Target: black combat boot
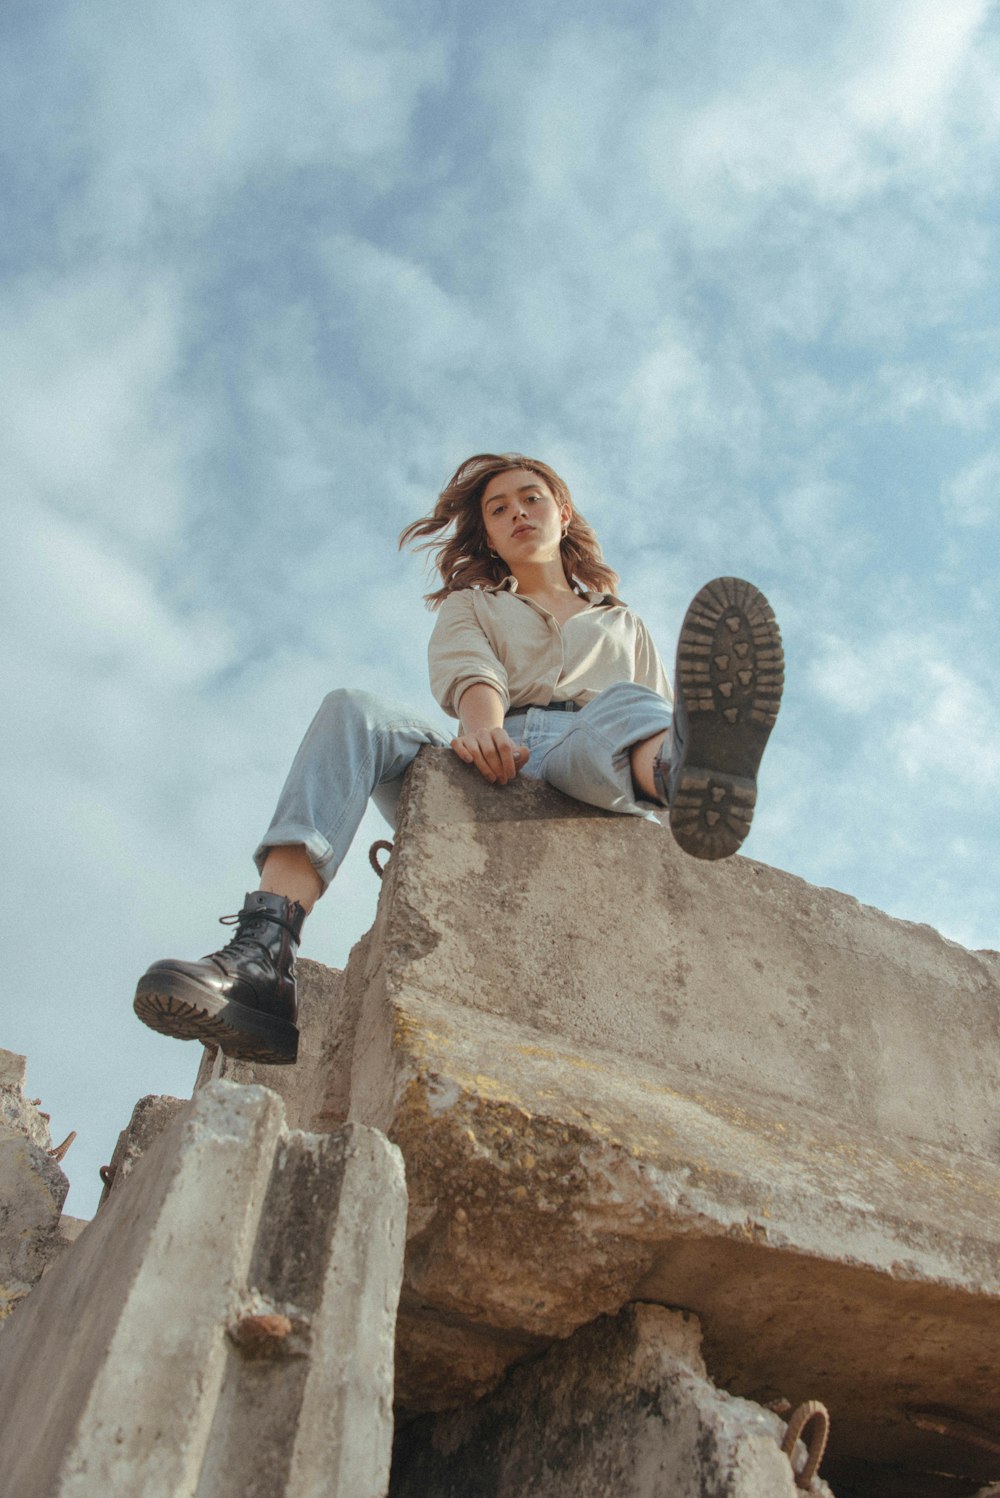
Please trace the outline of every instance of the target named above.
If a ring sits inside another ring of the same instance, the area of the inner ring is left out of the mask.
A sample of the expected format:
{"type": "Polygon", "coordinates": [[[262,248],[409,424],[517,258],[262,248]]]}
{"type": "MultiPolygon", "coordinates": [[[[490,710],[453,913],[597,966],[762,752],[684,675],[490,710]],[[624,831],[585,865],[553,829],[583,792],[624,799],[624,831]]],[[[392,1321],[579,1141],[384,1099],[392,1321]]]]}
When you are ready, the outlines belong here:
{"type": "Polygon", "coordinates": [[[669,823],[676,841],[691,857],[719,860],[736,852],[748,833],[756,800],[756,773],[779,708],[784,679],[784,659],[779,628],[765,596],[743,579],[725,577],[711,581],[697,593],[685,615],[677,648],[674,704],[670,756],[654,763],[654,779],[663,803],[670,808],[669,823]]]}
{"type": "Polygon", "coordinates": [[[235,937],[222,949],[198,962],[164,960],[153,964],[138,984],[133,1008],[142,1021],[155,1030],[180,1039],[198,1039],[218,1047],[229,1057],[272,1064],[294,1063],[297,1057],[298,1039],[294,956],[305,914],[301,905],[275,893],[248,893],[239,915],[222,918],[222,924],[236,924],[235,937]]]}

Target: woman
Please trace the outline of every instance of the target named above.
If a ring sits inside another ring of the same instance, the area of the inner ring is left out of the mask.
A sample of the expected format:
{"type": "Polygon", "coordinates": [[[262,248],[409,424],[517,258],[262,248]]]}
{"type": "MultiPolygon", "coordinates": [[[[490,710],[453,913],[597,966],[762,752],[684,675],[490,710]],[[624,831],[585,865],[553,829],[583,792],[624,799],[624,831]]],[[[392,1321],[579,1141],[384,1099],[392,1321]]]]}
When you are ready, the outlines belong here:
{"type": "Polygon", "coordinates": [[[749,829],[756,793],[755,774],[778,709],[784,675],[780,635],[770,607],[757,589],[739,579],[721,578],[701,589],[685,615],[677,655],[678,701],[672,718],[670,685],[644,623],[613,593],[618,578],[605,564],[594,532],[574,506],[567,485],[543,462],[515,454],[484,454],[461,463],[431,514],[407,527],[400,540],[434,548],[443,586],[428,599],[439,611],[429,650],[432,691],[446,713],[460,720],[453,739],[399,707],[360,691],[333,691],[323,702],[296,756],[270,826],[255,856],[262,883],[237,916],[223,918],[238,929],[230,944],[199,962],[163,961],[153,965],[138,984],[134,1008],[141,1019],[157,1031],[216,1044],[229,1056],[273,1063],[294,1062],[299,1042],[293,959],[304,920],[337,871],[371,798],[392,822],[403,775],[422,745],[448,746],[490,783],[504,786],[520,773],[539,777],[581,801],[623,814],[655,817],[654,807],[667,808],[674,838],[693,857],[715,859],[735,853],[749,829]]]}

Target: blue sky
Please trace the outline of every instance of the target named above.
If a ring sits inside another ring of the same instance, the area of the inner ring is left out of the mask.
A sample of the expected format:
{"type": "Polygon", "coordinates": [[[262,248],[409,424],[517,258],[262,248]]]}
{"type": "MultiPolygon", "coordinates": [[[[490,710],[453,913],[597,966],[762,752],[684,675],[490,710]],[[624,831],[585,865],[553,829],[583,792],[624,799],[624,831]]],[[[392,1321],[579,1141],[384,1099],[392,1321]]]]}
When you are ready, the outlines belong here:
{"type": "MultiPolygon", "coordinates": [[[[1000,23],[987,0],[595,6],[318,3],[59,1],[5,5],[0,23],[3,129],[0,341],[4,652],[7,990],[0,1044],[24,1053],[58,1139],[75,1127],[69,1210],[89,1216],[116,1137],[140,1094],[190,1092],[197,1049],[146,1033],[129,1010],[136,977],[153,958],[206,952],[254,879],[249,859],[302,730],[330,686],[362,685],[436,714],[426,683],[422,563],[394,545],[464,455],[517,448],[561,471],[669,662],[686,601],[709,576],[748,575],[770,596],[785,630],[789,682],[747,854],[978,947],[998,946],[1000,727],[997,615],[1000,371],[997,181],[1000,177],[1000,23]]],[[[378,890],[365,849],[387,830],[373,812],[339,881],[308,926],[302,953],[337,966],[370,923],[378,890]]]]}

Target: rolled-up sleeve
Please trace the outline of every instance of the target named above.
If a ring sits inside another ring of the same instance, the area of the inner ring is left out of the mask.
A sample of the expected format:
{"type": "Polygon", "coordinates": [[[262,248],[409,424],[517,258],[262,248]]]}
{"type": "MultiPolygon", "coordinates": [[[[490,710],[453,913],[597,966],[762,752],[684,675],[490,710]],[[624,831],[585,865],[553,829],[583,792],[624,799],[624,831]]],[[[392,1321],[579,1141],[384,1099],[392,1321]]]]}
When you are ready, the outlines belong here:
{"type": "Polygon", "coordinates": [[[635,681],[656,691],[670,704],[673,700],[672,690],[662,662],[648,630],[642,620],[636,614],[635,681]]]}
{"type": "Polygon", "coordinates": [[[475,614],[472,590],[464,589],[451,594],[442,604],[430,639],[428,652],[431,691],[445,713],[455,718],[459,718],[459,703],[464,692],[475,683],[487,683],[499,692],[505,713],[510,705],[510,697],[507,672],[495,654],[475,614]]]}

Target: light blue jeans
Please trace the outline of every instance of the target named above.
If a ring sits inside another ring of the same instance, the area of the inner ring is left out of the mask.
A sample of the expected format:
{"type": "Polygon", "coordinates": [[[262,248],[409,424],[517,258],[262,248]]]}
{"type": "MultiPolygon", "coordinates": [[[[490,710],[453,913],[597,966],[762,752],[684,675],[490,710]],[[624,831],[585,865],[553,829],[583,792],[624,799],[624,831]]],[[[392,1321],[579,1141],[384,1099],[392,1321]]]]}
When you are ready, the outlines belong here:
{"type": "MultiPolygon", "coordinates": [[[[254,856],[260,870],[270,847],[303,843],[325,886],[333,879],[363,818],[370,797],[393,826],[404,774],[423,745],[449,746],[452,735],[395,704],[363,691],[339,688],[325,697],[297,752],[270,825],[254,856]]],[[[579,712],[550,712],[535,708],[509,714],[503,724],[515,743],[525,743],[532,752],[520,774],[542,779],[575,799],[611,811],[655,819],[651,804],[636,800],[628,752],[633,745],[670,727],[671,706],[650,688],[624,681],[602,691],[579,712]]]]}

